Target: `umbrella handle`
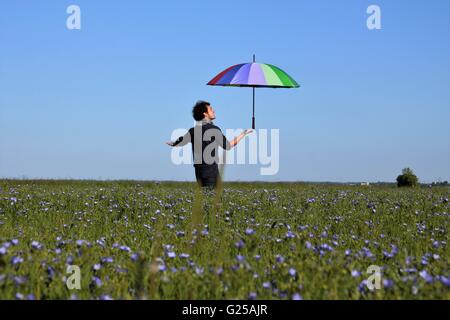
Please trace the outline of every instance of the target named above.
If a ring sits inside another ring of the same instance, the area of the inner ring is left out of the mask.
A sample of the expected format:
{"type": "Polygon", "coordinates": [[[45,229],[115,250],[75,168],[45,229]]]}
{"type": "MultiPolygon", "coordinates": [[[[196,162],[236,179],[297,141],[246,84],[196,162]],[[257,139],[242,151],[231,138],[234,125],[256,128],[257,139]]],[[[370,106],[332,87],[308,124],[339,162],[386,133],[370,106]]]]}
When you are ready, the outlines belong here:
{"type": "Polygon", "coordinates": [[[252,129],[255,129],[255,117],[252,117],[252,129]]]}

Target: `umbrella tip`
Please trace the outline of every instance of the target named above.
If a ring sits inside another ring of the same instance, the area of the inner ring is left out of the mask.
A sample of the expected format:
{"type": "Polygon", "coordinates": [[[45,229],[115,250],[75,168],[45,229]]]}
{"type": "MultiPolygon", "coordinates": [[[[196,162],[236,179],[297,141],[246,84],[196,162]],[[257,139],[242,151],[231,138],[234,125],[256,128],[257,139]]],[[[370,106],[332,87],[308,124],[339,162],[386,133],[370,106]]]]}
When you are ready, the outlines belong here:
{"type": "Polygon", "coordinates": [[[255,62],[255,54],[253,54],[253,62],[255,62]]]}

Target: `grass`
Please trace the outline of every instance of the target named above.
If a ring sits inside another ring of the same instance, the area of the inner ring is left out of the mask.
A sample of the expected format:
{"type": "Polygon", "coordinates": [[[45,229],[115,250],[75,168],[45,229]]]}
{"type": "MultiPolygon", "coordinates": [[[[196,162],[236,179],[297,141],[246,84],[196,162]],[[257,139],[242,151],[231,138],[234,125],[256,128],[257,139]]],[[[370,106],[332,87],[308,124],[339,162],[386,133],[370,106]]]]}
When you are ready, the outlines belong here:
{"type": "Polygon", "coordinates": [[[356,186],[292,183],[223,183],[223,193],[197,190],[193,183],[172,182],[114,181],[0,180],[0,299],[282,299],[449,299],[449,257],[448,240],[450,187],[402,189],[391,186],[356,186]],[[381,289],[370,291],[363,281],[371,275],[366,272],[371,264],[381,267],[381,289]],[[68,265],[80,266],[81,290],[69,290],[65,281],[72,275],[66,272],[68,265]]]}

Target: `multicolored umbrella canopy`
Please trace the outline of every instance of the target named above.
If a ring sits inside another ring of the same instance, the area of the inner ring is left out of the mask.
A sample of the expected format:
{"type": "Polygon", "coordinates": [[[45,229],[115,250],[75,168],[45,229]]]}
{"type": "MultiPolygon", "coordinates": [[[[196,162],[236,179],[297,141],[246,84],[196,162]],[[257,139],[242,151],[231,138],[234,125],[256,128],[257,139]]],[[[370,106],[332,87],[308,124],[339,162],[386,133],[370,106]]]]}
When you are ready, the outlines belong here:
{"type": "Polygon", "coordinates": [[[247,63],[237,64],[230,67],[221,72],[206,84],[209,85],[216,86],[253,87],[253,107],[252,128],[255,129],[255,88],[298,88],[299,84],[294,79],[281,69],[271,64],[255,63],[255,56],[253,56],[253,63],[247,63]]]}
{"type": "Polygon", "coordinates": [[[207,83],[208,85],[225,86],[256,87],[283,88],[295,88],[299,87],[298,83],[284,71],[277,67],[269,64],[257,63],[244,63],[231,66],[220,73],[210,81],[207,83]]]}

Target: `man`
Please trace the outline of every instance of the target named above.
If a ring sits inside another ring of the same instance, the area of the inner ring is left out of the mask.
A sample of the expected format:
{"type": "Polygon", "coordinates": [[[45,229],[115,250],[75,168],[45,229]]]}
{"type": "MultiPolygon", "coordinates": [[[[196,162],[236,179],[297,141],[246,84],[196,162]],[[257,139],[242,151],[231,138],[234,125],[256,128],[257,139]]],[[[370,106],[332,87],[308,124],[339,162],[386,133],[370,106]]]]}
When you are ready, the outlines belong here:
{"type": "Polygon", "coordinates": [[[192,147],[196,180],[203,187],[217,187],[219,176],[218,164],[219,160],[217,151],[219,146],[226,150],[228,150],[237,145],[244,136],[252,132],[249,128],[229,142],[221,131],[212,121],[216,118],[214,110],[210,103],[205,101],[198,101],[193,108],[193,117],[197,122],[195,127],[190,128],[188,132],[183,136],[179,137],[175,142],[169,141],[166,143],[171,147],[179,146],[183,146],[190,142],[192,143],[192,147]]]}

